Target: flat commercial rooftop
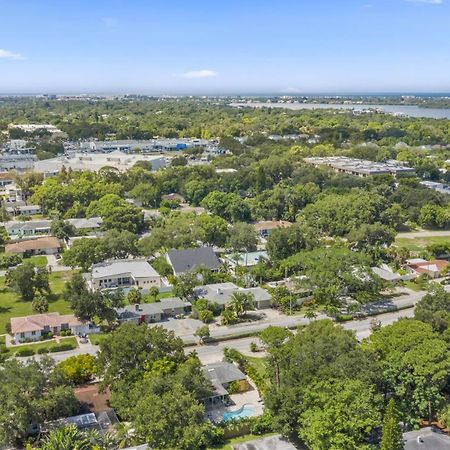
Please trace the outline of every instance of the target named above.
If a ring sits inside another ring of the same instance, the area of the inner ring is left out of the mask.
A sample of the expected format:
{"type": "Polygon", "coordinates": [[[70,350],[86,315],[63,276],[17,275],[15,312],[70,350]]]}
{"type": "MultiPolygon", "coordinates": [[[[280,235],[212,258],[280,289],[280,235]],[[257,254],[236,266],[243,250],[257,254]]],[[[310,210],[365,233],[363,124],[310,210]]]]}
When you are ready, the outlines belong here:
{"type": "Polygon", "coordinates": [[[385,162],[377,162],[339,156],[334,157],[317,157],[305,158],[306,162],[316,165],[322,165],[330,167],[338,171],[361,176],[384,174],[388,174],[395,175],[401,173],[415,173],[414,169],[402,165],[393,161],[385,162]]]}

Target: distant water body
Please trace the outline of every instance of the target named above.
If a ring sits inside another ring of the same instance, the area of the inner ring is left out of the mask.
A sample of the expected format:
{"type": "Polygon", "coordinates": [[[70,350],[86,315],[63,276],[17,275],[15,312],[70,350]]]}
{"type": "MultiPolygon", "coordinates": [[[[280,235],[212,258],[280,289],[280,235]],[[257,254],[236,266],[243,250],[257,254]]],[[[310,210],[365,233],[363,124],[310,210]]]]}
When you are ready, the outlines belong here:
{"type": "Polygon", "coordinates": [[[320,103],[316,104],[308,103],[269,103],[249,102],[247,103],[231,103],[231,106],[238,107],[247,107],[260,108],[264,107],[271,108],[281,108],[295,110],[308,109],[306,110],[323,109],[329,109],[362,110],[372,109],[382,111],[388,114],[397,115],[402,115],[410,117],[419,118],[450,119],[450,109],[446,108],[426,108],[418,106],[408,105],[375,105],[353,104],[326,104],[320,103]]]}

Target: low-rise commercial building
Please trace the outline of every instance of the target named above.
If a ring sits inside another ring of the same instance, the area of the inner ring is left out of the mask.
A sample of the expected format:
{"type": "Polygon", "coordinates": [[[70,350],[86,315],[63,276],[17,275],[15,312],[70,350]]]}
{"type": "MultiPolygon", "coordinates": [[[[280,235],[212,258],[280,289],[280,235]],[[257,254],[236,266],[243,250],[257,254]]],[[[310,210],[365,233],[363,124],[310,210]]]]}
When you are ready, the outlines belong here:
{"type": "Polygon", "coordinates": [[[38,161],[34,164],[34,171],[44,174],[44,177],[55,176],[64,168],[74,171],[88,171],[97,172],[106,167],[110,167],[120,172],[124,172],[130,169],[138,162],[142,161],[150,163],[153,171],[167,166],[167,158],[160,155],[129,154],[118,151],[110,153],[77,153],[70,155],[61,156],[46,160],[38,161]]]}
{"type": "Polygon", "coordinates": [[[373,175],[381,175],[386,174],[395,176],[402,174],[415,173],[415,169],[404,166],[399,163],[394,161],[386,162],[377,162],[339,156],[334,157],[315,157],[305,158],[305,161],[316,166],[327,166],[340,173],[344,173],[361,177],[365,177],[373,175]]]}

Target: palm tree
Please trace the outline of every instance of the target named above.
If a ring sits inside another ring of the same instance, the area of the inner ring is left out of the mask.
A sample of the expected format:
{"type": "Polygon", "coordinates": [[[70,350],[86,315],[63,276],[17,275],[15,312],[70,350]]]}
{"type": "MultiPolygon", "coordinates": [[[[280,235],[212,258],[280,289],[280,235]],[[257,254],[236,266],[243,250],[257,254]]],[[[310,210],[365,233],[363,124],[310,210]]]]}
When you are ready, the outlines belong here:
{"type": "Polygon", "coordinates": [[[50,432],[41,445],[40,450],[92,450],[93,446],[89,437],[89,436],[80,432],[75,425],[71,425],[55,429],[50,432]]]}
{"type": "Polygon", "coordinates": [[[237,316],[246,315],[247,311],[255,308],[255,303],[253,294],[250,292],[235,292],[231,297],[229,305],[235,312],[237,316]]]}

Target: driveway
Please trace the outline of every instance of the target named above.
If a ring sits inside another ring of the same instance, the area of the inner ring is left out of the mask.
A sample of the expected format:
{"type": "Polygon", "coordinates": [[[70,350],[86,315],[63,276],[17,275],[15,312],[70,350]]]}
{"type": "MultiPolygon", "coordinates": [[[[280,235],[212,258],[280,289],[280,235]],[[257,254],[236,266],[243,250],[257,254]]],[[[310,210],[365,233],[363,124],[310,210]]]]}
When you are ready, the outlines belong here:
{"type": "Polygon", "coordinates": [[[50,270],[53,272],[64,272],[73,270],[71,268],[67,266],[61,265],[59,263],[60,260],[57,259],[55,255],[47,255],[47,267],[52,269],[50,270]]]}

